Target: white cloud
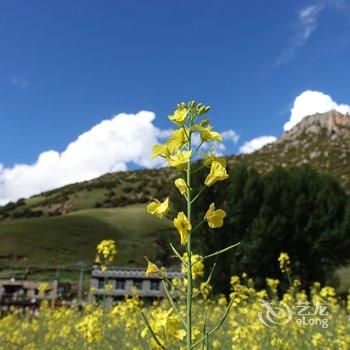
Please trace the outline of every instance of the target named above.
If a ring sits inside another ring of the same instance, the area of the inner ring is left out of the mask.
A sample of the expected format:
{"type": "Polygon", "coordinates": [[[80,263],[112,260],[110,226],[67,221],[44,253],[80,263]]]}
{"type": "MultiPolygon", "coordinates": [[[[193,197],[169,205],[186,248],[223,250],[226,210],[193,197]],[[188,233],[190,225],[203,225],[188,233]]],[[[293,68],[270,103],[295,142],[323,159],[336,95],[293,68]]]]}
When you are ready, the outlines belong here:
{"type": "Polygon", "coordinates": [[[341,113],[345,114],[350,113],[350,105],[336,103],[330,96],[319,91],[315,91],[307,90],[302,93],[295,98],[293,106],[291,110],[290,120],[284,124],[284,130],[288,131],[298,123],[305,117],[317,113],[323,113],[331,110],[335,110],[341,113]]]}
{"type": "Polygon", "coordinates": [[[11,79],[12,84],[22,89],[24,89],[28,87],[29,83],[29,82],[24,80],[17,77],[15,77],[11,79]]]}
{"type": "Polygon", "coordinates": [[[248,154],[260,149],[261,148],[266,145],[275,141],[276,141],[276,137],[274,136],[261,136],[256,138],[255,138],[243,144],[239,149],[240,153],[248,154]]]}
{"type": "Polygon", "coordinates": [[[320,3],[313,5],[305,7],[299,11],[296,22],[294,24],[294,33],[288,44],[287,48],[283,51],[279,57],[276,62],[276,68],[288,62],[293,59],[297,51],[305,45],[308,41],[311,35],[317,27],[319,13],[324,9],[325,5],[322,1],[320,3]]]}
{"type": "Polygon", "coordinates": [[[332,9],[339,11],[343,10],[347,5],[345,0],[316,0],[312,3],[300,9],[293,24],[293,32],[286,47],[276,61],[275,66],[277,68],[282,65],[287,63],[294,58],[299,49],[306,45],[312,35],[317,28],[319,23],[319,18],[323,10],[332,9]]]}
{"type": "Polygon", "coordinates": [[[96,125],[88,131],[82,134],[61,153],[51,150],[41,153],[34,164],[16,164],[12,168],[0,167],[0,203],[4,204],[9,201],[28,196],[47,190],[55,188],[71,183],[91,179],[111,171],[126,170],[128,161],[143,167],[151,168],[161,164],[160,160],[151,160],[151,149],[154,144],[159,142],[158,138],[164,137],[165,132],[155,127],[153,123],[155,116],[153,112],[142,111],[136,114],[119,114],[96,125]]]}
{"type": "Polygon", "coordinates": [[[235,144],[237,144],[239,140],[239,136],[234,130],[230,129],[225,131],[224,130],[221,134],[224,142],[225,141],[231,141],[235,144]]]}
{"type": "MultiPolygon", "coordinates": [[[[154,125],[155,113],[146,111],[142,111],[135,114],[128,114],[122,113],[99,123],[70,143],[62,153],[52,150],[42,152],[34,164],[17,164],[10,168],[3,166],[0,162],[0,205],[15,200],[72,183],[91,179],[112,171],[122,171],[127,170],[130,161],[140,167],[150,168],[165,165],[164,160],[160,158],[151,160],[151,151],[154,144],[164,142],[172,130],[161,130],[154,125]]],[[[232,130],[228,130],[223,133],[225,141],[230,140],[234,142],[238,139],[238,135],[232,130]]],[[[225,151],[225,144],[218,146],[218,150],[225,151]]]]}

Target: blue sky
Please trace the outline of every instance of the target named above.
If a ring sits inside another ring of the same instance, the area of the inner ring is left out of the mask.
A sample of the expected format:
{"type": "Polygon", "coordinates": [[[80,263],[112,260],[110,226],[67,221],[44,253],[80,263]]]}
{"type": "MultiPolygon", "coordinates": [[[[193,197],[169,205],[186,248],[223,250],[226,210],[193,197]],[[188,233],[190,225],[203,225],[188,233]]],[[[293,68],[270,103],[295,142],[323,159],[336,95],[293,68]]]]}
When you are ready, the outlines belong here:
{"type": "Polygon", "coordinates": [[[196,99],[212,106],[212,121],[218,131],[233,129],[240,136],[239,143],[227,143],[225,153],[236,153],[245,142],[263,135],[281,135],[283,126],[290,118],[290,110],[296,97],[306,90],[315,90],[329,95],[338,103],[350,104],[350,5],[348,1],[333,0],[297,1],[191,1],[187,0],[109,1],[21,1],[14,0],[0,2],[0,155],[1,171],[13,169],[15,164],[34,164],[41,153],[48,150],[63,152],[77,137],[102,121],[120,113],[136,113],[142,110],[153,111],[156,117],[151,124],[160,129],[170,128],[167,118],[176,103],[183,100],[196,99]]]}

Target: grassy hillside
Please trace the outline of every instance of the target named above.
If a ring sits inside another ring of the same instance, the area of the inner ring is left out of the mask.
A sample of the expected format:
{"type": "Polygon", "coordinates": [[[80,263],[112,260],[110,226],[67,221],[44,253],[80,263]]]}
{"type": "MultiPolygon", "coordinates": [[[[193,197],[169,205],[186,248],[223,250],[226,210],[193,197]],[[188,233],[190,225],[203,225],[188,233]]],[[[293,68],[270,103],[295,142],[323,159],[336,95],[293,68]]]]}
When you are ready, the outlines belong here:
{"type": "MultiPolygon", "coordinates": [[[[118,265],[137,265],[144,264],[144,258],[145,252],[156,252],[159,258],[165,248],[164,240],[170,239],[171,231],[169,222],[155,218],[147,213],[143,204],[137,204],[118,208],[83,209],[62,216],[42,217],[27,219],[20,219],[0,222],[0,266],[5,270],[31,267],[36,268],[54,268],[59,267],[66,268],[75,267],[78,261],[84,261],[90,265],[94,260],[96,244],[101,240],[108,238],[115,239],[118,243],[118,265]]],[[[157,255],[151,257],[156,259],[157,255]]]]}
{"type": "MultiPolygon", "coordinates": [[[[155,198],[163,198],[176,190],[172,184],[177,172],[169,168],[132,171],[107,174],[92,180],[74,184],[50,191],[0,207],[0,270],[0,276],[8,271],[30,267],[37,268],[76,267],[76,261],[93,262],[96,244],[105,237],[117,240],[119,249],[118,265],[144,265],[144,254],[164,260],[168,247],[166,243],[171,234],[170,223],[156,219],[145,212],[145,204],[155,198]]],[[[326,117],[327,125],[319,124],[318,118],[311,117],[275,142],[251,154],[228,157],[229,163],[242,162],[257,169],[264,174],[277,165],[286,166],[296,166],[308,163],[318,171],[332,176],[340,182],[345,190],[350,194],[350,129],[347,119],[340,119],[346,124],[329,127],[329,122],[340,116],[326,117]]],[[[343,274],[349,276],[348,269],[343,274]]]]}

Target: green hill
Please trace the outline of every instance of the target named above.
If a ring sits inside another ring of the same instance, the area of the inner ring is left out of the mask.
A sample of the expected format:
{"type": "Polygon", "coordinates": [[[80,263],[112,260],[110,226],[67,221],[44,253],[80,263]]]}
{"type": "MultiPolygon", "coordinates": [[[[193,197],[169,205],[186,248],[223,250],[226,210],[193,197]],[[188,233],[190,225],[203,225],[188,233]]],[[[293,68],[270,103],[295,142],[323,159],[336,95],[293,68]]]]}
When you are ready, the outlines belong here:
{"type": "Polygon", "coordinates": [[[103,239],[110,238],[118,241],[118,265],[141,265],[145,263],[144,256],[146,252],[154,259],[161,258],[164,253],[164,241],[171,236],[170,222],[158,219],[148,214],[143,204],[136,204],[118,208],[82,209],[65,215],[48,217],[44,216],[36,218],[11,220],[0,222],[0,262],[3,269],[2,275],[6,275],[10,270],[22,269],[30,267],[33,271],[37,269],[55,269],[59,267],[63,269],[75,269],[77,261],[83,261],[90,265],[94,262],[96,244],[103,239]]]}
{"type": "MultiPolygon", "coordinates": [[[[165,243],[172,233],[171,224],[154,218],[146,213],[145,204],[154,198],[162,198],[172,193],[175,189],[171,182],[178,174],[170,168],[111,173],[92,180],[74,184],[50,191],[0,207],[0,267],[2,275],[11,273],[17,269],[32,268],[66,268],[75,267],[77,261],[93,262],[96,243],[105,238],[112,238],[118,242],[118,265],[144,265],[144,254],[156,259],[165,259],[167,246],[165,243]]],[[[334,112],[308,117],[273,143],[251,154],[228,157],[229,163],[242,162],[263,172],[267,172],[277,165],[290,166],[309,164],[322,173],[330,175],[339,181],[348,193],[350,193],[350,118],[334,112]]]]}

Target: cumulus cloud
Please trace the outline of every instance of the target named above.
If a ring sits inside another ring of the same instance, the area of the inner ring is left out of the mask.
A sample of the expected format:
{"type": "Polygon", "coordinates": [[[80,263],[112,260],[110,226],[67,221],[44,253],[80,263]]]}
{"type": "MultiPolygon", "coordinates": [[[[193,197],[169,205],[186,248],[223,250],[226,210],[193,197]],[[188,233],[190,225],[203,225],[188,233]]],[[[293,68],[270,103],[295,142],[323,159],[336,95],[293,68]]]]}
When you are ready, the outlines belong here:
{"type": "Polygon", "coordinates": [[[225,131],[224,130],[221,134],[224,142],[225,141],[231,141],[235,144],[237,144],[239,140],[239,136],[234,130],[230,129],[225,131]]]}
{"type": "Polygon", "coordinates": [[[288,131],[298,123],[305,117],[317,113],[323,113],[331,110],[335,110],[343,114],[350,114],[350,105],[336,103],[330,96],[319,91],[315,91],[307,90],[302,93],[295,98],[293,106],[291,112],[290,118],[288,122],[284,124],[284,130],[288,131]]]}
{"type": "MultiPolygon", "coordinates": [[[[72,183],[91,179],[112,171],[126,171],[130,162],[140,167],[150,168],[164,165],[163,159],[159,158],[151,160],[151,149],[154,144],[163,142],[169,135],[172,130],[161,130],[154,125],[155,113],[146,111],[141,111],[135,114],[129,114],[121,113],[109,119],[104,120],[90,129],[68,145],[64,151],[60,153],[54,150],[42,151],[34,164],[17,164],[12,167],[6,167],[0,163],[0,205],[25,197],[72,183]]],[[[224,132],[226,141],[238,138],[233,130],[228,130],[224,132]]],[[[223,144],[221,149],[226,149],[223,144]]]]}
{"type": "Polygon", "coordinates": [[[156,117],[153,112],[142,111],[136,114],[119,114],[96,125],[88,131],[80,135],[76,140],[69,144],[61,154],[53,149],[41,153],[34,164],[16,164],[12,168],[0,167],[0,202],[5,203],[9,201],[28,196],[47,190],[75,182],[90,179],[111,171],[127,170],[127,162],[132,162],[140,166],[149,168],[159,165],[159,160],[152,161],[150,156],[152,145],[156,143],[168,133],[154,126],[153,122],[156,117]]]}
{"type": "Polygon", "coordinates": [[[244,143],[239,149],[240,153],[248,154],[260,149],[261,148],[266,145],[275,141],[276,141],[276,137],[274,136],[268,136],[264,135],[253,139],[244,143]]]}

